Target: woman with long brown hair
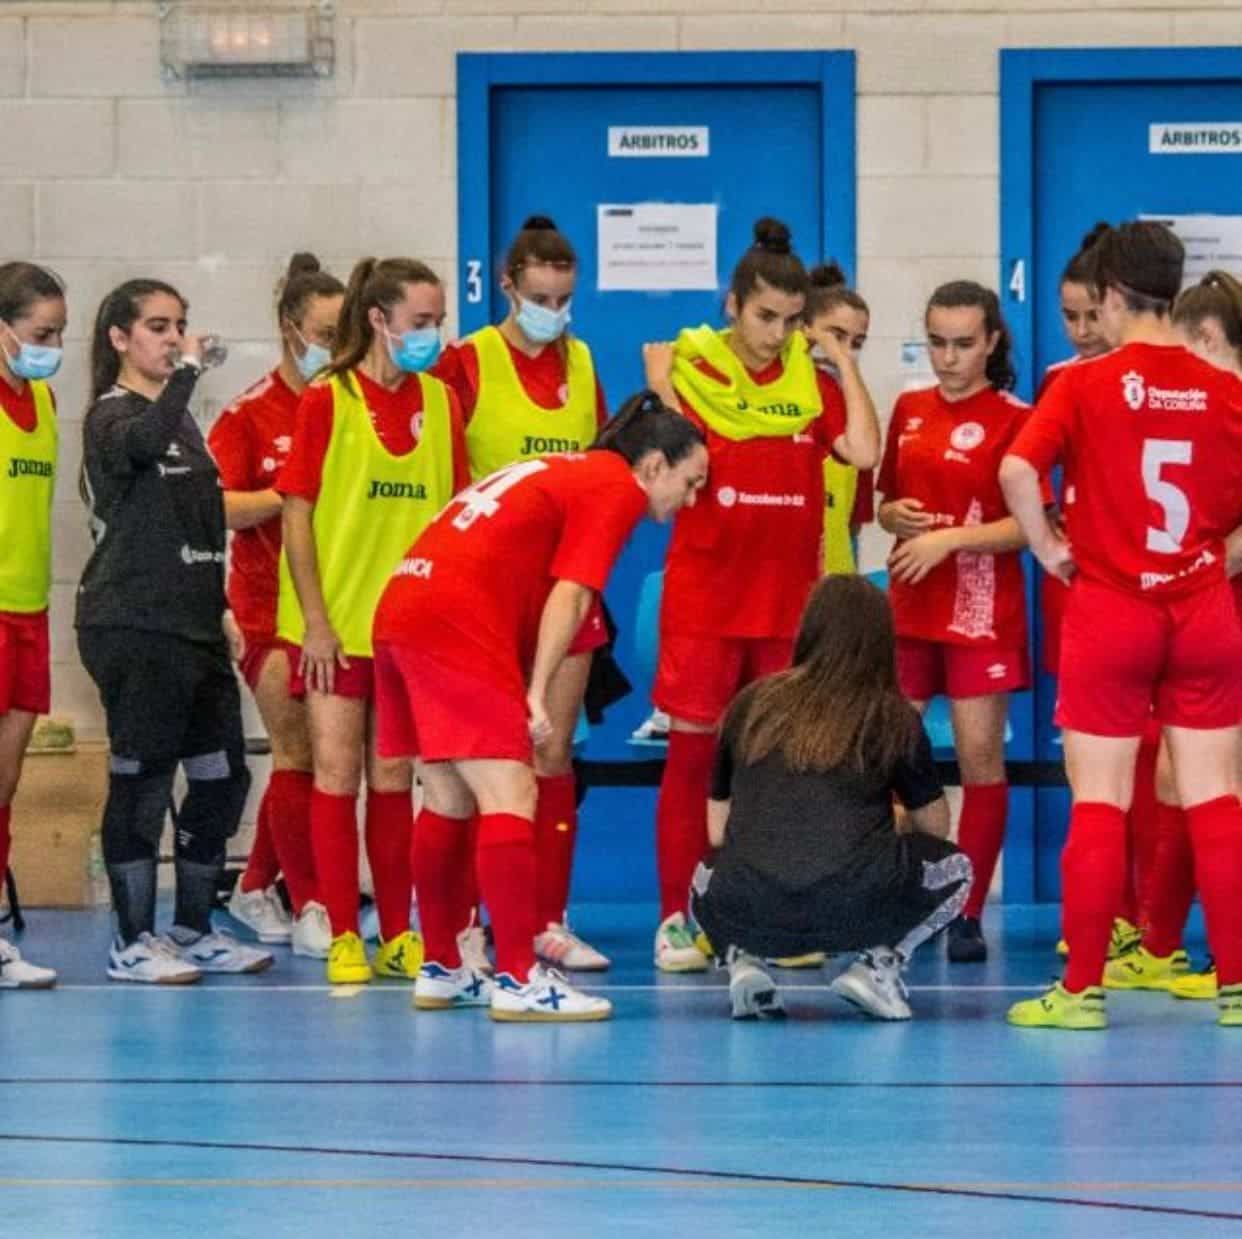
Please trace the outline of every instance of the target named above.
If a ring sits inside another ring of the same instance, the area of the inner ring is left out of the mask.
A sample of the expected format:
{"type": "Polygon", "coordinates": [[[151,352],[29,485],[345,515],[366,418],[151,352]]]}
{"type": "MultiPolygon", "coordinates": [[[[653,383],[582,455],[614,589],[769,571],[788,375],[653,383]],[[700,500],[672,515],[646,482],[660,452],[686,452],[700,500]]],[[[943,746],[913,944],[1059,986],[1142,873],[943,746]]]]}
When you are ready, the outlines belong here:
{"type": "Polygon", "coordinates": [[[733,701],[722,728],[708,809],[710,842],[719,850],[714,868],[696,873],[692,911],[729,967],[733,1018],[782,1014],[781,997],[760,960],[819,951],[859,951],[858,959],[832,983],[832,991],[878,1019],[911,1018],[901,974],[913,950],[950,924],[964,905],[972,877],[969,859],[948,841],[949,813],[921,718],[898,688],[893,617],[885,595],[862,577],[834,574],[821,579],[804,610],[791,668],[752,683],[733,701]],[[900,829],[893,813],[894,796],[907,812],[900,829]]]}

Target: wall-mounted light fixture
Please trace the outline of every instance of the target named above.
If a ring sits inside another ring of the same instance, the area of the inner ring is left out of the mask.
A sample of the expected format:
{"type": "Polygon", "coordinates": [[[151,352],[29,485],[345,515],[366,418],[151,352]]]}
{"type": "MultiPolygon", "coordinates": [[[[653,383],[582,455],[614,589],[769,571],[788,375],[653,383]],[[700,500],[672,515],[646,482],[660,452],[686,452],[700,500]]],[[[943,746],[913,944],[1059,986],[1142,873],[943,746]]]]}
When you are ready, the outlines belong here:
{"type": "Polygon", "coordinates": [[[331,0],[164,0],[158,5],[161,24],[161,58],[165,75],[177,80],[240,77],[332,77],[335,63],[334,6],[331,0]]]}

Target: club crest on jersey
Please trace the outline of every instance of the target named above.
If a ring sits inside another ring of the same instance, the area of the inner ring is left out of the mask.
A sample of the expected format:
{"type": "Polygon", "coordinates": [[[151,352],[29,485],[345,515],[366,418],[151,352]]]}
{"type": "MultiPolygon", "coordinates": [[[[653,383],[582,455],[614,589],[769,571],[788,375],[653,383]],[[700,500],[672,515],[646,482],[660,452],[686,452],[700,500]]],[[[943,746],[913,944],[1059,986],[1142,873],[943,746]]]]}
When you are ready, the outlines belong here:
{"type": "Polygon", "coordinates": [[[986,436],[985,428],[979,422],[966,422],[955,427],[950,436],[950,446],[958,452],[968,452],[982,444],[986,436]]]}
{"type": "Polygon", "coordinates": [[[1123,397],[1128,407],[1133,411],[1137,411],[1143,407],[1146,399],[1146,388],[1143,376],[1135,371],[1129,371],[1122,376],[1123,392],[1123,397]]]}
{"type": "Polygon", "coordinates": [[[730,486],[724,486],[718,490],[716,496],[718,504],[722,507],[726,508],[730,508],[736,505],[738,497],[736,489],[730,486]]]}

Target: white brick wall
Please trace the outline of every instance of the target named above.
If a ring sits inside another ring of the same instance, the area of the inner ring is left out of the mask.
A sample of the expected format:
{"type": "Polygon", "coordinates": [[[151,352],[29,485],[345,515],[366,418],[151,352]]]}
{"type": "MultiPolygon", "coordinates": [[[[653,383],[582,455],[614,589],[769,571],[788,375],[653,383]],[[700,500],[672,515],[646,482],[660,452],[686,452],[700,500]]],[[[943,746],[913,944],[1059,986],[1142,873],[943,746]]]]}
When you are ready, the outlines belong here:
{"type": "MultiPolygon", "coordinates": [[[[204,414],[209,415],[265,368],[273,352],[272,290],[291,247],[313,247],[343,277],[358,253],[414,252],[444,274],[454,300],[456,230],[454,56],[459,49],[658,50],[741,47],[854,49],[858,52],[859,277],[875,312],[866,368],[882,408],[897,392],[896,343],[918,330],[921,306],[934,285],[953,276],[995,281],[997,254],[997,49],[1003,46],[1237,43],[1239,0],[659,0],[339,0],[337,73],[330,82],[237,82],[187,86],[162,80],[154,0],[6,0],[0,29],[0,257],[37,256],[64,274],[71,292],[70,355],[58,382],[64,462],[56,507],[55,706],[90,726],[99,722],[93,688],[72,658],[71,592],[88,546],[75,488],[87,378],[85,349],[91,316],[103,292],[128,274],[153,274],[172,281],[190,297],[194,321],[225,331],[234,345],[230,363],[204,383],[204,414]]],[[[868,538],[868,555],[882,555],[882,540],[868,538]]]]}

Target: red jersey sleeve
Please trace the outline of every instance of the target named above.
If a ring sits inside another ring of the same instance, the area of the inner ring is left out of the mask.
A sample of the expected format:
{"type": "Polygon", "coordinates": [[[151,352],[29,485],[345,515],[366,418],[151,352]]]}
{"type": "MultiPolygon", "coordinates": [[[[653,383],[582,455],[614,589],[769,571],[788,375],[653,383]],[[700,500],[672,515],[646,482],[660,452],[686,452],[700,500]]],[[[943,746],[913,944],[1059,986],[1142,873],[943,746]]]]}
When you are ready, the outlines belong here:
{"type": "Polygon", "coordinates": [[[465,421],[456,392],[450,387],[448,391],[452,458],[454,479],[453,484],[454,494],[459,493],[471,484],[471,478],[465,432],[465,421]]]}
{"type": "Polygon", "coordinates": [[[850,518],[850,526],[856,528],[875,520],[875,483],[873,470],[863,470],[858,473],[853,509],[850,518]]]}
{"type": "Polygon", "coordinates": [[[836,439],[844,433],[846,428],[846,409],[843,392],[832,376],[821,370],[816,370],[817,382],[823,405],[823,410],[814,424],[814,433],[816,440],[824,446],[827,451],[831,452],[836,439]]]}
{"type": "Polygon", "coordinates": [[[254,489],[250,437],[244,419],[234,407],[224,411],[213,425],[208,436],[207,445],[216,463],[222,487],[226,490],[237,491],[249,491],[254,489]]]}
{"type": "Polygon", "coordinates": [[[614,482],[595,477],[590,485],[578,488],[567,497],[563,529],[549,570],[555,580],[569,580],[597,591],[602,590],[616,560],[633,530],[646,511],[646,495],[631,477],[621,477],[614,482]]]}
{"type": "Polygon", "coordinates": [[[595,376],[597,428],[602,428],[609,418],[609,413],[605,395],[597,372],[595,376]]]}
{"type": "Polygon", "coordinates": [[[327,384],[314,384],[305,390],[299,403],[294,434],[289,456],[274,487],[280,494],[299,497],[313,504],[317,499],[321,484],[323,466],[330,443],[333,426],[333,401],[331,389],[327,384]]]}
{"type": "Polygon", "coordinates": [[[897,455],[904,415],[900,398],[893,410],[886,436],[882,458],[874,489],[887,500],[893,500],[901,497],[897,493],[897,455]]]}
{"type": "Polygon", "coordinates": [[[477,353],[473,344],[467,341],[459,341],[447,346],[430,373],[448,386],[457,399],[463,424],[468,423],[475,409],[479,382],[477,353]]]}
{"type": "Polygon", "coordinates": [[[1054,382],[1008,448],[1008,454],[1019,456],[1035,468],[1048,488],[1047,476],[1054,465],[1060,461],[1071,436],[1075,405],[1075,376],[1067,373],[1062,376],[1060,381],[1054,382]]]}

